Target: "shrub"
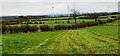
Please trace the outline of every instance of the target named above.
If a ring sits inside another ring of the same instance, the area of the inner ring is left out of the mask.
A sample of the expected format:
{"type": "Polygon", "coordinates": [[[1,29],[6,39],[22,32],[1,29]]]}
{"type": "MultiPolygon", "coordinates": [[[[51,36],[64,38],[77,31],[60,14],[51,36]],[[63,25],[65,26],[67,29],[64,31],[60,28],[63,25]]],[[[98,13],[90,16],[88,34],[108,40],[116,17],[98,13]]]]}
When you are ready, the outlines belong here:
{"type": "Polygon", "coordinates": [[[68,25],[68,29],[74,29],[74,27],[72,25],[68,25]]]}
{"type": "Polygon", "coordinates": [[[7,27],[4,25],[2,25],[2,34],[8,33],[7,32],[7,27]]]}
{"type": "Polygon", "coordinates": [[[14,30],[12,26],[7,26],[7,32],[9,33],[13,33],[14,30]]]}
{"type": "Polygon", "coordinates": [[[51,21],[53,20],[52,18],[51,21]]]}
{"type": "Polygon", "coordinates": [[[70,19],[68,19],[67,23],[70,23],[70,19]]]}
{"type": "Polygon", "coordinates": [[[77,28],[78,24],[74,24],[73,26],[72,24],[73,29],[77,29],[78,27],[77,28]]]}
{"type": "Polygon", "coordinates": [[[17,26],[13,26],[13,32],[16,33],[22,32],[22,31],[21,27],[17,26]]]}
{"type": "Polygon", "coordinates": [[[89,27],[90,26],[98,25],[100,23],[97,21],[90,21],[92,22],[87,22],[87,26],[89,27]]]}
{"type": "Polygon", "coordinates": [[[100,20],[98,20],[99,23],[97,24],[102,24],[102,21],[100,20]]]}
{"type": "Polygon", "coordinates": [[[17,26],[2,26],[2,32],[3,34],[8,33],[18,33],[22,31],[21,27],[17,26]]]}
{"type": "Polygon", "coordinates": [[[107,23],[107,20],[103,20],[102,23],[103,24],[107,23]]]}
{"type": "Polygon", "coordinates": [[[87,22],[78,24],[74,24],[73,27],[75,29],[79,28],[83,28],[91,26],[98,25],[99,22],[95,21],[90,21],[92,22],[87,22]]]}
{"type": "Polygon", "coordinates": [[[26,22],[23,24],[28,24],[26,22]]]}
{"type": "Polygon", "coordinates": [[[79,29],[80,28],[85,28],[87,26],[87,22],[85,23],[80,23],[79,29]]]}
{"type": "Polygon", "coordinates": [[[11,25],[11,23],[7,23],[6,21],[6,25],[11,25]]]}
{"type": "Polygon", "coordinates": [[[38,20],[36,21],[40,21],[42,20],[38,20]]]}
{"type": "Polygon", "coordinates": [[[27,33],[30,29],[30,26],[28,25],[22,25],[21,28],[23,33],[27,33]]]}
{"type": "Polygon", "coordinates": [[[30,32],[34,32],[38,31],[38,27],[35,25],[31,26],[30,27],[29,33],[30,32]]]}
{"type": "Polygon", "coordinates": [[[42,24],[42,22],[39,22],[39,24],[42,24]]]}
{"type": "Polygon", "coordinates": [[[87,19],[91,18],[87,16],[85,17],[79,17],[76,19],[87,19]]]}
{"type": "Polygon", "coordinates": [[[55,23],[57,23],[56,21],[55,23]]]}
{"type": "Polygon", "coordinates": [[[84,23],[86,21],[81,21],[84,23]]]}
{"type": "Polygon", "coordinates": [[[62,26],[61,25],[57,25],[53,28],[56,30],[62,30],[62,26]]]}
{"type": "Polygon", "coordinates": [[[54,28],[52,27],[48,30],[53,31],[54,31],[54,28]]]}
{"type": "Polygon", "coordinates": [[[34,24],[31,22],[27,22],[27,24],[34,24]]]}
{"type": "Polygon", "coordinates": [[[80,28],[84,28],[88,26],[88,23],[81,23],[77,24],[74,24],[73,27],[75,29],[80,28]]]}
{"type": "Polygon", "coordinates": [[[40,30],[43,31],[49,31],[50,29],[51,28],[47,25],[42,25],[41,27],[40,25],[40,30]]]}
{"type": "Polygon", "coordinates": [[[20,24],[20,22],[16,22],[16,24],[20,24]]]}
{"type": "Polygon", "coordinates": [[[38,22],[34,22],[34,24],[38,24],[38,22]]]}
{"type": "Polygon", "coordinates": [[[73,27],[66,25],[57,25],[53,28],[56,30],[60,30],[71,29],[73,27]]]}
{"type": "Polygon", "coordinates": [[[22,21],[21,24],[24,24],[22,21]]]}
{"type": "Polygon", "coordinates": [[[113,22],[113,20],[111,19],[107,19],[108,24],[109,23],[113,22]]]}

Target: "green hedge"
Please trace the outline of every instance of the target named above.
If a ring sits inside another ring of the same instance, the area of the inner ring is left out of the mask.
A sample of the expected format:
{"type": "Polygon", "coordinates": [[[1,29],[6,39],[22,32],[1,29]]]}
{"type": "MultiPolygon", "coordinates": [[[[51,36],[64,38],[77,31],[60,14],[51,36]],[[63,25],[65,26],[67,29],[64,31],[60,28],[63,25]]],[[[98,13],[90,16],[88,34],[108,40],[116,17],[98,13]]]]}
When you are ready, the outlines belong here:
{"type": "Polygon", "coordinates": [[[90,17],[79,17],[76,19],[90,19],[90,17]]]}
{"type": "Polygon", "coordinates": [[[40,25],[40,30],[43,31],[50,31],[50,27],[47,25],[42,25],[41,27],[40,25]]]}
{"type": "Polygon", "coordinates": [[[38,31],[38,27],[36,25],[32,26],[26,25],[23,25],[19,26],[2,26],[2,32],[3,34],[10,33],[21,33],[19,32],[23,33],[32,32],[38,31]]]}
{"type": "Polygon", "coordinates": [[[40,29],[35,25],[31,26],[30,27],[29,33],[30,32],[36,32],[40,29]]]}
{"type": "MultiPolygon", "coordinates": [[[[3,24],[2,29],[2,33],[4,34],[9,33],[7,34],[14,33],[21,33],[19,32],[23,33],[32,32],[37,32],[38,30],[43,31],[48,31],[61,30],[67,30],[74,29],[83,28],[87,27],[94,26],[107,23],[110,23],[116,20],[117,19],[109,19],[105,20],[100,20],[87,22],[79,23],[71,25],[57,25],[53,27],[51,27],[47,25],[43,25],[39,27],[35,26],[37,25],[29,26],[28,24],[19,26],[4,26],[3,24]]],[[[40,23],[40,22],[39,21],[39,23],[40,23]]],[[[42,23],[43,23],[43,22],[42,21],[42,23]]]]}

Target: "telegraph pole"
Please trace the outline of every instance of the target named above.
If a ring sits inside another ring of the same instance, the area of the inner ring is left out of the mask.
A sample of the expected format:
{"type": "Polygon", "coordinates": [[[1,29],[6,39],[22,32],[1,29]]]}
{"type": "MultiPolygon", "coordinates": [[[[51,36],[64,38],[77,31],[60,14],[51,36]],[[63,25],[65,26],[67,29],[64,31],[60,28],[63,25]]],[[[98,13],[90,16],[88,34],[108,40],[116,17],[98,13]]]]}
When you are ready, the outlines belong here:
{"type": "MultiPolygon", "coordinates": [[[[51,9],[52,7],[52,14],[53,12],[52,17],[54,17],[54,7],[52,5],[51,9]]],[[[53,27],[53,22],[52,24],[52,29],[53,27]]]]}
{"type": "Polygon", "coordinates": [[[69,8],[69,5],[68,7],[68,23],[70,23],[69,19],[70,20],[69,8]]]}
{"type": "Polygon", "coordinates": [[[52,5],[52,10],[53,16],[54,18],[54,7],[52,5]]]}

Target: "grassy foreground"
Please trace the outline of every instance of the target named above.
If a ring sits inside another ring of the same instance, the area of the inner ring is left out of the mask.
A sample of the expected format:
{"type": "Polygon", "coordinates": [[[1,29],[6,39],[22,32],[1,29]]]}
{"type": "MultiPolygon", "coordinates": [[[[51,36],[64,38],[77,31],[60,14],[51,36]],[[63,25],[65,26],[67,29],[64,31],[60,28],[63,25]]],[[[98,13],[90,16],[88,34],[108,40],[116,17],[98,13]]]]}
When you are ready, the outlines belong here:
{"type": "Polygon", "coordinates": [[[115,22],[106,24],[99,26],[95,26],[87,28],[83,28],[75,30],[65,30],[61,31],[47,32],[42,32],[26,33],[9,34],[2,35],[2,40],[3,54],[116,54],[118,51],[118,23],[117,21],[115,22]]]}

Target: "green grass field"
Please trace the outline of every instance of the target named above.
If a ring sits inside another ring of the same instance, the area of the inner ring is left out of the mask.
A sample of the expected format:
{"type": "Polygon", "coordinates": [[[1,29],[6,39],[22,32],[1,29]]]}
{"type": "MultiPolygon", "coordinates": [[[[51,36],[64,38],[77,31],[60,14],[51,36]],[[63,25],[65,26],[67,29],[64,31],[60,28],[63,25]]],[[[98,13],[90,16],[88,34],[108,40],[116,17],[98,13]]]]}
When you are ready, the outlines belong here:
{"type": "Polygon", "coordinates": [[[2,46],[3,46],[2,48],[3,54],[114,54],[118,53],[118,40],[119,42],[118,37],[118,21],[112,23],[108,23],[100,26],[95,26],[86,28],[82,28],[74,30],[65,30],[49,32],[40,32],[24,33],[8,34],[6,34],[2,35],[2,46]]]}

